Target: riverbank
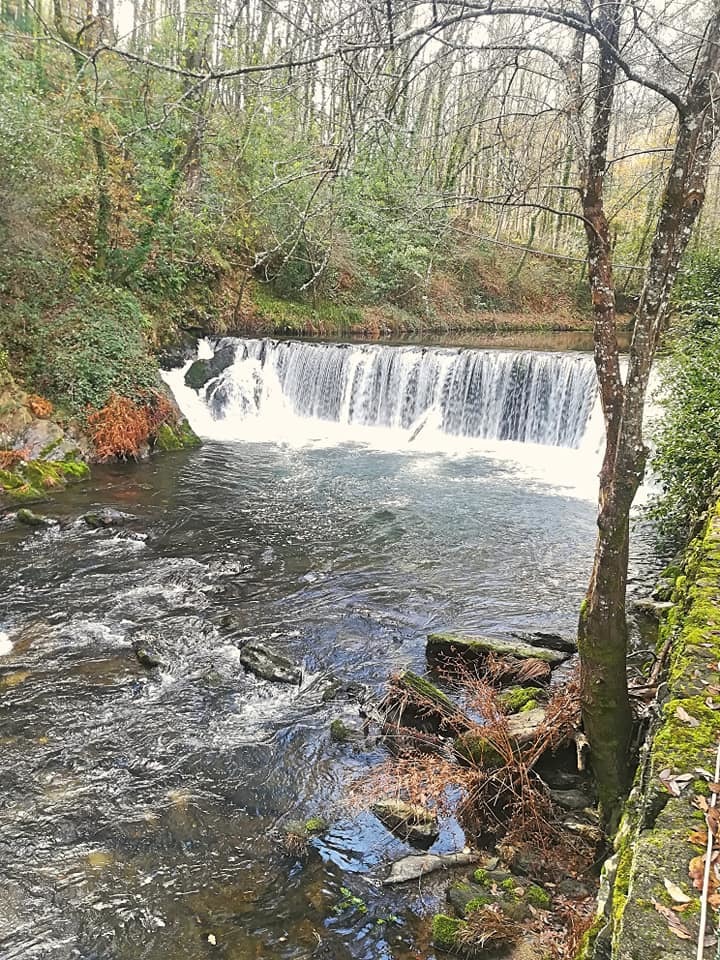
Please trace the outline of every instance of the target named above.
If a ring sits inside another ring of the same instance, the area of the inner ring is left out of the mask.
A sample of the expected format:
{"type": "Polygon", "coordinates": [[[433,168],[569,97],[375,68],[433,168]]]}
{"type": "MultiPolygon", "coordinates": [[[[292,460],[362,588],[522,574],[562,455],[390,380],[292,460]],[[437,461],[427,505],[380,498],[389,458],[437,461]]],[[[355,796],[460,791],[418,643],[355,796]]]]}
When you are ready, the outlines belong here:
{"type": "Polygon", "coordinates": [[[0,513],[44,500],[70,484],[89,479],[91,463],[120,458],[143,459],[154,453],[197,445],[199,441],[170,397],[160,390],[162,386],[158,378],[158,393],[145,405],[134,404],[129,400],[117,402],[86,416],[72,416],[67,411],[59,410],[46,398],[28,392],[17,383],[8,370],[0,368],[0,513]],[[156,412],[154,418],[146,411],[156,412]]]}
{"type": "MultiPolygon", "coordinates": [[[[720,503],[715,504],[699,537],[688,547],[682,567],[668,569],[666,594],[672,601],[657,607],[663,618],[658,630],[657,653],[669,652],[667,676],[660,689],[659,705],[652,722],[618,834],[613,857],[605,864],[598,916],[580,956],[581,960],[690,960],[696,956],[708,822],[716,832],[717,820],[708,809],[717,788],[714,775],[720,726],[720,686],[717,679],[720,666],[720,503]]],[[[710,900],[707,956],[713,955],[719,879],[715,865],[710,872],[710,900]]]]}

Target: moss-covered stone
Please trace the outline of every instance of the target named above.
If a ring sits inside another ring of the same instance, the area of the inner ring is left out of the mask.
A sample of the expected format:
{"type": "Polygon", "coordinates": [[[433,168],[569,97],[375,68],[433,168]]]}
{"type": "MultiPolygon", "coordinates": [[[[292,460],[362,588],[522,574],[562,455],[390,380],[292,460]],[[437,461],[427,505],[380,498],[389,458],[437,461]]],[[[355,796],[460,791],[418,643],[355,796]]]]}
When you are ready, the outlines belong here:
{"type": "Polygon", "coordinates": [[[465,924],[463,920],[442,914],[438,914],[433,917],[432,924],[432,938],[434,946],[439,949],[449,952],[453,952],[457,950],[459,946],[458,939],[459,935],[465,924]]]}
{"type": "Polygon", "coordinates": [[[532,645],[519,640],[510,640],[480,636],[467,636],[448,633],[433,633],[427,636],[426,649],[426,657],[431,661],[457,658],[470,661],[484,658],[490,655],[523,659],[539,659],[553,666],[558,665],[568,659],[569,653],[532,645]]]}
{"type": "Polygon", "coordinates": [[[312,817],[305,821],[305,829],[308,834],[317,834],[325,832],[328,828],[328,823],[325,819],[315,816],[317,817],[312,817]]]}
{"type": "Polygon", "coordinates": [[[539,909],[548,910],[551,903],[551,898],[548,892],[542,887],[536,884],[531,884],[525,891],[524,898],[529,904],[539,909]]]}
{"type": "Polygon", "coordinates": [[[160,452],[167,452],[200,446],[201,442],[186,420],[182,419],[177,424],[163,423],[157,429],[153,443],[154,449],[160,452]]]}
{"type": "Polygon", "coordinates": [[[535,687],[512,686],[502,691],[498,696],[498,700],[505,713],[511,714],[516,713],[527,707],[530,702],[537,706],[538,689],[535,687]]]}
{"type": "Polygon", "coordinates": [[[716,673],[720,655],[720,503],[711,512],[703,532],[687,549],[682,575],[674,570],[673,606],[659,629],[658,646],[671,642],[666,696],[657,724],[644,752],[615,842],[617,866],[607,904],[579,955],[583,960],[612,954],[613,960],[689,960],[695,956],[697,932],[696,904],[692,903],[680,917],[691,933],[688,941],[669,934],[667,922],[655,908],[652,901],[671,906],[664,883],[668,879],[693,897],[687,878],[687,863],[698,852],[687,839],[698,824],[690,799],[694,792],[706,789],[701,781],[690,782],[680,797],[670,796],[658,778],[665,768],[680,774],[692,773],[698,767],[713,769],[720,730],[720,715],[707,704],[708,697],[720,703],[720,698],[708,693],[707,684],[716,673]]]}
{"type": "Polygon", "coordinates": [[[52,493],[62,489],[69,483],[77,482],[87,478],[91,474],[88,465],[82,461],[73,457],[62,460],[32,460],[26,463],[20,463],[12,470],[0,470],[0,508],[3,504],[3,497],[8,504],[44,501],[52,493]]]}

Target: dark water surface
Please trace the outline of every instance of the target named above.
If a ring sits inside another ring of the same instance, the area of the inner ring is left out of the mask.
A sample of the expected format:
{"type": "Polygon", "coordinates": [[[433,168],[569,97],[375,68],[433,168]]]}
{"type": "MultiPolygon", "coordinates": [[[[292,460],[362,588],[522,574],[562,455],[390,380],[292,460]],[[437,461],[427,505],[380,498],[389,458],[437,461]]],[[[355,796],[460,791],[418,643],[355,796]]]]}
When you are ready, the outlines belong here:
{"type": "MultiPolygon", "coordinates": [[[[489,455],[402,454],[349,445],[294,449],[270,444],[208,443],[200,451],[166,456],[147,465],[98,469],[91,484],[71,490],[46,509],[66,519],[59,529],[33,531],[6,523],[0,530],[1,627],[16,645],[0,659],[0,957],[4,960],[177,960],[273,958],[406,958],[433,956],[414,939],[432,900],[413,890],[389,894],[378,886],[390,862],[410,849],[346,802],[346,790],[382,753],[329,743],[328,727],[334,716],[357,716],[356,706],[321,703],[322,676],[330,673],[380,688],[390,672],[402,667],[424,668],[423,645],[427,629],[447,627],[491,633],[529,629],[572,631],[589,569],[594,535],[594,506],[489,455]],[[301,689],[265,683],[244,674],[236,647],[249,637],[273,642],[304,667],[301,689]],[[282,842],[287,819],[321,814],[333,822],[330,831],[300,860],[282,842]],[[170,652],[168,670],[147,672],[134,659],[129,636],[141,625],[158,631],[170,652]],[[96,505],[119,507],[140,519],[122,530],[91,530],[77,517],[96,505]],[[344,905],[346,887],[366,906],[344,905]]],[[[463,840],[446,831],[438,848],[451,849],[463,840]]]]}

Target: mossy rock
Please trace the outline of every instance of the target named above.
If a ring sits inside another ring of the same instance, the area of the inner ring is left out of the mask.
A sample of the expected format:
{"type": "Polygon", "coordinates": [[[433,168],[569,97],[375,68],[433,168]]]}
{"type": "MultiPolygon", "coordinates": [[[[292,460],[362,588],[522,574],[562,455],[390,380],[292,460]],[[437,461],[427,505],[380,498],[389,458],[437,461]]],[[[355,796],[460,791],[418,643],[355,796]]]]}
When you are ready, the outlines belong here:
{"type": "Polygon", "coordinates": [[[538,706],[538,689],[535,687],[512,686],[502,691],[498,696],[498,700],[505,713],[511,714],[519,712],[524,709],[531,709],[538,706]],[[532,703],[532,707],[527,706],[532,703]]]}
{"type": "Polygon", "coordinates": [[[460,948],[458,940],[459,935],[465,926],[465,921],[443,914],[437,914],[433,917],[432,924],[432,940],[435,947],[446,952],[458,952],[460,948]]]}
{"type": "Polygon", "coordinates": [[[64,488],[67,484],[82,481],[90,476],[90,470],[87,464],[73,457],[67,459],[47,461],[39,459],[20,464],[14,470],[0,470],[0,507],[3,495],[8,503],[27,503],[45,500],[53,493],[64,488]]]}
{"type": "Polygon", "coordinates": [[[426,645],[426,656],[429,661],[438,661],[458,659],[472,662],[489,656],[510,657],[518,659],[538,659],[547,663],[551,666],[556,666],[569,659],[570,653],[532,645],[520,640],[511,640],[478,636],[468,636],[449,633],[433,633],[428,635],[426,645]]]}
{"type": "Polygon", "coordinates": [[[551,902],[551,898],[549,893],[544,888],[537,884],[530,884],[525,890],[523,898],[527,903],[536,908],[546,910],[550,908],[551,902]]]}
{"type": "Polygon", "coordinates": [[[28,508],[20,508],[15,515],[18,522],[30,527],[46,527],[49,523],[49,519],[38,514],[28,508]]]}
{"type": "Polygon", "coordinates": [[[196,447],[201,445],[201,441],[192,430],[185,419],[176,424],[165,423],[158,426],[153,442],[153,448],[160,452],[167,452],[196,447]]]}
{"type": "Polygon", "coordinates": [[[394,680],[387,700],[386,717],[391,724],[418,729],[423,732],[437,733],[447,729],[455,730],[459,727],[471,727],[470,719],[464,717],[460,708],[453,703],[447,695],[428,679],[411,671],[405,671],[394,680]]]}

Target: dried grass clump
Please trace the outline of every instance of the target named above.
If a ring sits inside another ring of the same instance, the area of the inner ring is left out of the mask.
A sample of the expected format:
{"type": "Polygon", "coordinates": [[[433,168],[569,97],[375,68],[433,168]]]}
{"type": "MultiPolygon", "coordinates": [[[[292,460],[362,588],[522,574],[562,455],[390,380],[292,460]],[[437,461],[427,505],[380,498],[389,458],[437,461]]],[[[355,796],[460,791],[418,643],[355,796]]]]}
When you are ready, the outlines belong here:
{"type": "Polygon", "coordinates": [[[103,408],[88,415],[88,424],[97,455],[101,460],[122,459],[138,459],[144,446],[154,438],[160,426],[175,420],[175,411],[167,398],[158,392],[148,392],[137,400],[113,394],[103,408]]]}
{"type": "Polygon", "coordinates": [[[518,942],[524,936],[525,930],[522,924],[506,915],[499,905],[490,905],[471,912],[458,934],[458,943],[462,948],[471,949],[490,947],[508,946],[518,942]]]}

